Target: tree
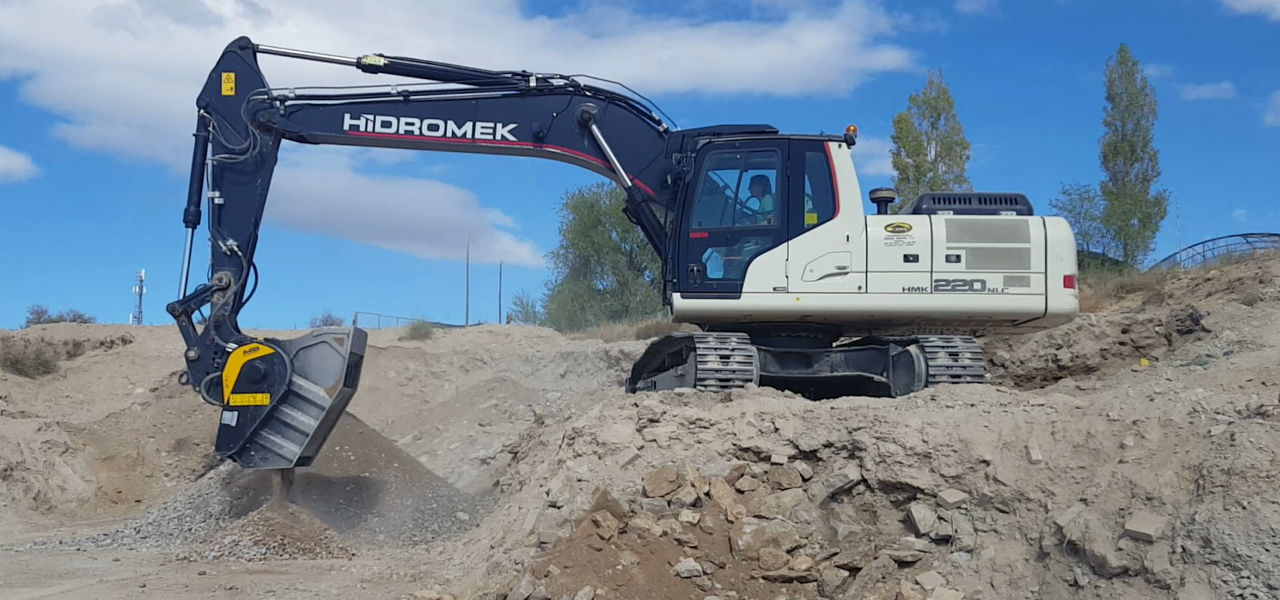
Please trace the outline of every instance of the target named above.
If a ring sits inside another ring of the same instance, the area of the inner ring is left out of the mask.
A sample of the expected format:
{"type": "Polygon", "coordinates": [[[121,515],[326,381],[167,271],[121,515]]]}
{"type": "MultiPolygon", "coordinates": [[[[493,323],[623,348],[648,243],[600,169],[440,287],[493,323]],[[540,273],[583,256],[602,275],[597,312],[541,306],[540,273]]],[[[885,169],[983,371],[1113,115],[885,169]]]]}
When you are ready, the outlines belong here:
{"type": "Polygon", "coordinates": [[[1157,116],[1157,103],[1154,90],[1127,45],[1121,44],[1107,63],[1105,78],[1107,104],[1103,120],[1105,132],[1100,141],[1100,163],[1106,177],[1098,187],[1105,205],[1100,219],[1102,226],[1114,241],[1116,257],[1133,266],[1138,266],[1150,253],[1161,223],[1167,214],[1168,191],[1152,189],[1161,175],[1158,150],[1153,146],[1153,131],[1157,116]]]}
{"type": "Polygon", "coordinates": [[[309,324],[311,328],[326,327],[340,327],[345,325],[345,319],[332,313],[326,309],[322,314],[311,318],[309,324]]]}
{"type": "Polygon", "coordinates": [[[560,211],[560,244],[548,254],[553,279],[542,302],[544,323],[560,331],[581,330],[602,324],[651,318],[662,313],[660,260],[639,231],[624,215],[625,195],[610,183],[600,183],[571,190],[564,195],[560,211]]]}
{"type": "Polygon", "coordinates": [[[929,71],[926,84],[922,91],[911,95],[908,100],[908,107],[893,118],[892,151],[892,163],[895,173],[893,184],[900,198],[893,208],[893,212],[898,212],[906,204],[925,192],[966,191],[972,189],[966,171],[972,150],[956,113],[954,100],[940,70],[929,71]]]}
{"type": "Polygon", "coordinates": [[[527,325],[542,325],[545,319],[537,299],[527,292],[521,291],[513,296],[507,314],[507,322],[527,325]]]}
{"type": "Polygon", "coordinates": [[[1086,252],[1095,252],[1109,255],[1115,244],[1102,224],[1102,217],[1105,207],[1105,203],[1095,186],[1081,183],[1062,183],[1058,197],[1050,201],[1050,205],[1057,214],[1065,218],[1072,227],[1079,247],[1086,252]]]}
{"type": "Polygon", "coordinates": [[[34,325],[65,322],[86,324],[96,322],[95,318],[76,309],[70,309],[54,314],[46,306],[35,304],[28,308],[26,320],[23,327],[30,327],[34,325]]]}

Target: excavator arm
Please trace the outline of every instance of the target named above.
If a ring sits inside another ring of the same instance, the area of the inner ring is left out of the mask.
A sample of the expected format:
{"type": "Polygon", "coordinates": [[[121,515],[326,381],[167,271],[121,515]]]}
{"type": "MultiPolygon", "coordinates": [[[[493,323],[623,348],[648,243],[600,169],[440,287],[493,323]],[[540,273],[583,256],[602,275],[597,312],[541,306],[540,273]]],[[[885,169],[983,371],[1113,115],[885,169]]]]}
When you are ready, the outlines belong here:
{"type": "Polygon", "coordinates": [[[280,145],[285,140],[303,143],[527,156],[557,160],[595,171],[616,181],[627,194],[626,212],[670,270],[671,227],[680,153],[687,141],[634,98],[607,89],[583,84],[573,77],[520,71],[493,71],[408,58],[378,55],[350,58],[257,45],[243,36],[228,45],[197,98],[198,113],[188,197],[183,219],[187,232],[180,299],[167,306],[184,338],[188,383],[223,411],[216,443],[216,453],[249,468],[285,468],[310,464],[357,387],[364,349],[365,333],[357,328],[322,328],[295,340],[255,339],[241,332],[236,318],[251,294],[251,277],[260,226],[280,145]],[[262,54],[348,65],[366,72],[398,76],[393,85],[278,89],[269,86],[257,60],[262,54]],[[193,239],[207,203],[211,254],[209,281],[187,293],[193,239]],[[207,306],[209,313],[202,324],[195,316],[207,306]]]}

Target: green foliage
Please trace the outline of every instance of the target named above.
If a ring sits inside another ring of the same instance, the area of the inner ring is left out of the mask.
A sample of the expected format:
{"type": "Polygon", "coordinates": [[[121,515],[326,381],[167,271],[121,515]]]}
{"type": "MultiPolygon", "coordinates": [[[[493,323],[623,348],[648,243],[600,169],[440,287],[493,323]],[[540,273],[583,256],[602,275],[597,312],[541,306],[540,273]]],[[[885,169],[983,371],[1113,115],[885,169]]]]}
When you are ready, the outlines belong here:
{"type": "Polygon", "coordinates": [[[548,254],[552,279],[542,303],[542,323],[561,331],[578,331],[606,323],[636,321],[659,316],[662,312],[660,261],[639,230],[624,216],[625,196],[610,183],[600,183],[569,191],[564,195],[560,211],[560,244],[548,254]]]}
{"type": "Polygon", "coordinates": [[[1078,246],[1086,255],[1096,253],[1106,255],[1114,248],[1115,244],[1109,233],[1102,225],[1102,219],[1105,208],[1105,203],[1101,195],[1093,185],[1077,183],[1062,183],[1058,197],[1050,201],[1050,205],[1054,211],[1069,222],[1074,232],[1078,246]]]}
{"type": "Polygon", "coordinates": [[[33,379],[55,373],[61,357],[59,350],[43,340],[22,340],[14,338],[5,337],[0,339],[0,369],[19,376],[33,379]]]}
{"type": "Polygon", "coordinates": [[[36,304],[29,307],[27,313],[27,317],[23,327],[30,327],[34,325],[65,322],[86,324],[96,322],[95,318],[75,309],[70,309],[57,313],[51,313],[47,307],[36,304]]]}
{"type": "Polygon", "coordinates": [[[324,312],[317,316],[311,318],[309,324],[311,328],[326,327],[340,327],[345,325],[345,319],[339,316],[335,315],[326,309],[324,312]]]}
{"type": "Polygon", "coordinates": [[[895,213],[922,193],[933,192],[968,191],[971,187],[966,170],[971,154],[971,147],[965,136],[956,112],[954,100],[940,70],[929,71],[926,84],[922,91],[911,95],[908,100],[908,107],[893,118],[892,151],[892,162],[895,173],[893,184],[898,194],[898,200],[892,208],[895,213]]]}
{"type": "Polygon", "coordinates": [[[1158,150],[1153,146],[1154,136],[1153,131],[1157,116],[1157,103],[1154,90],[1143,73],[1139,63],[1126,45],[1121,44],[1114,55],[1108,60],[1105,77],[1107,105],[1103,120],[1105,132],[1100,141],[1100,163],[1106,176],[1098,188],[1105,204],[1100,220],[1101,224],[1115,244],[1114,256],[1132,265],[1139,265],[1151,252],[1155,237],[1166,214],[1169,196],[1167,190],[1152,190],[1161,174],[1158,150]]]}
{"type": "Polygon", "coordinates": [[[521,291],[513,296],[507,314],[507,323],[530,325],[544,325],[545,318],[537,300],[529,292],[521,291]]]}
{"type": "Polygon", "coordinates": [[[426,340],[432,338],[436,329],[433,324],[427,321],[414,321],[406,330],[400,339],[405,340],[417,341],[426,340]]]}

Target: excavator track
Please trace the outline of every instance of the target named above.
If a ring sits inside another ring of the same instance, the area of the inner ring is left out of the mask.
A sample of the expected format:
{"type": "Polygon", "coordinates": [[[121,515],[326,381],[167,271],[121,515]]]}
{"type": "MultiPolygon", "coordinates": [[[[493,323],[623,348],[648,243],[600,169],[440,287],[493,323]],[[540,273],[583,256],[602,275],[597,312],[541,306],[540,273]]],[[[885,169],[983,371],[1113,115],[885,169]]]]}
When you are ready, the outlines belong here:
{"type": "Polygon", "coordinates": [[[927,385],[979,383],[985,383],[987,378],[987,370],[983,352],[976,339],[970,336],[947,335],[949,336],[919,336],[918,342],[924,352],[927,369],[927,385]]]}
{"type": "Polygon", "coordinates": [[[694,334],[695,354],[695,388],[704,391],[722,391],[741,388],[759,381],[759,361],[758,352],[746,333],[732,333],[716,332],[694,334]]]}

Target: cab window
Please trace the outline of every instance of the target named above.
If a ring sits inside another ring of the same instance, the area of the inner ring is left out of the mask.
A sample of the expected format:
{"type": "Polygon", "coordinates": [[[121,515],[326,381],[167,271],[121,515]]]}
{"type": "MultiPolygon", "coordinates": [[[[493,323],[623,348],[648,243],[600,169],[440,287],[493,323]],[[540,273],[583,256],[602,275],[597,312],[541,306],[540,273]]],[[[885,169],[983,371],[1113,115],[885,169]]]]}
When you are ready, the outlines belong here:
{"type": "Polygon", "coordinates": [[[818,151],[805,151],[804,156],[804,203],[801,222],[802,229],[808,229],[831,220],[835,216],[836,207],[833,178],[827,153],[818,151]]]}
{"type": "Polygon", "coordinates": [[[704,175],[700,181],[690,225],[694,229],[757,227],[778,226],[780,203],[779,177],[781,157],[774,149],[742,152],[730,151],[714,153],[706,160],[704,175]]]}

